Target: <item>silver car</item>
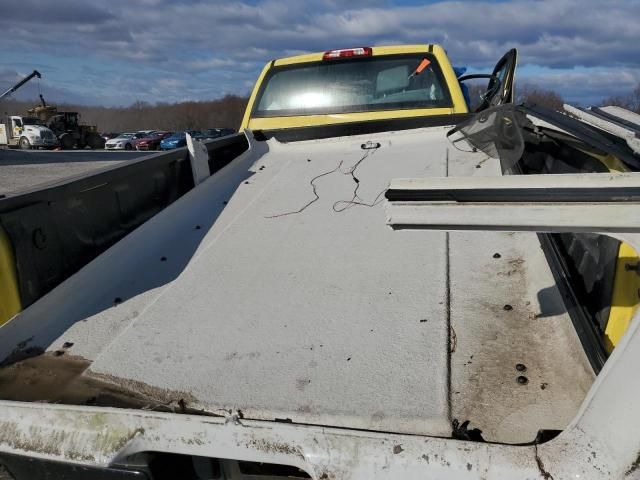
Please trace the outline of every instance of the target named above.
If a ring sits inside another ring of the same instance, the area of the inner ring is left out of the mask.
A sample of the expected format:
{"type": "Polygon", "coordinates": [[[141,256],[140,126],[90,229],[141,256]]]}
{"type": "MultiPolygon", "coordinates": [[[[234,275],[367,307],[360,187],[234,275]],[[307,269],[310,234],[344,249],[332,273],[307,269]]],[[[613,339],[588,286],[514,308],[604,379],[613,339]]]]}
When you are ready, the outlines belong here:
{"type": "Polygon", "coordinates": [[[135,140],[144,137],[146,134],[139,132],[137,133],[124,133],[115,138],[108,140],[105,144],[105,150],[135,150],[135,140]]]}

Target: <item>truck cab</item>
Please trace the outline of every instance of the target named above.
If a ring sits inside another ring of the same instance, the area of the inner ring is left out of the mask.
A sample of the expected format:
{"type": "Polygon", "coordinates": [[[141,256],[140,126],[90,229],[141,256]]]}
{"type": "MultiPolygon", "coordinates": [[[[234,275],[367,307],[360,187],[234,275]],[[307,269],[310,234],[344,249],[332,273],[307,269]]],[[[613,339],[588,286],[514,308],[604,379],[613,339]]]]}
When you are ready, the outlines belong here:
{"type": "Polygon", "coordinates": [[[488,84],[479,109],[512,102],[517,54],[515,49],[510,50],[499,61],[491,74],[476,74],[458,78],[444,49],[436,44],[366,47],[333,50],[278,59],[266,64],[251,94],[241,127],[264,132],[268,135],[287,132],[287,136],[305,132],[314,137],[348,134],[432,126],[439,124],[454,124],[471,112],[463,93],[463,81],[481,78],[488,79],[488,84]]]}
{"type": "Polygon", "coordinates": [[[12,116],[8,116],[3,119],[4,129],[0,130],[0,145],[5,145],[22,149],[43,148],[53,148],[57,146],[58,142],[54,133],[40,122],[38,118],[34,117],[12,116]]]}

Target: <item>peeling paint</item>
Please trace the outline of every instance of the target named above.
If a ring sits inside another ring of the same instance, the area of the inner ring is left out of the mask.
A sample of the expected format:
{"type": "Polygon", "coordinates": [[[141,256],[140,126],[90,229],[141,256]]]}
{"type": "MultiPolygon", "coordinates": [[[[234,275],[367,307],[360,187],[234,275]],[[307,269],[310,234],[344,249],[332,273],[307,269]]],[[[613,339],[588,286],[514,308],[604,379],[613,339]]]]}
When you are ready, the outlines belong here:
{"type": "Polygon", "coordinates": [[[270,441],[263,439],[254,439],[246,443],[246,447],[264,452],[270,454],[278,454],[295,455],[299,457],[303,460],[305,460],[304,455],[299,447],[282,442],[270,441]]]}

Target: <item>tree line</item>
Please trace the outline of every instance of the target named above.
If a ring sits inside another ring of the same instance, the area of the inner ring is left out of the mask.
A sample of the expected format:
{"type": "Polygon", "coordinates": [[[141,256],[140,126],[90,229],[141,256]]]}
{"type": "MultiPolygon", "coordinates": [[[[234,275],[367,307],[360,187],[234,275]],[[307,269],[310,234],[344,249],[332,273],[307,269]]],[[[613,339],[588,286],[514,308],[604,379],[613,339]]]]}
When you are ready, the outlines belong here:
{"type": "MultiPolygon", "coordinates": [[[[120,132],[152,129],[156,130],[177,131],[189,129],[202,130],[210,128],[224,127],[238,129],[248,100],[246,97],[229,95],[219,99],[204,101],[192,101],[176,103],[161,103],[151,104],[146,102],[138,101],[127,107],[111,107],[65,104],[57,104],[58,111],[72,111],[79,112],[81,123],[92,125],[96,125],[100,132],[120,132]]],[[[37,102],[29,102],[9,100],[0,102],[0,112],[12,115],[25,115],[28,109],[35,106],[37,102]]]]}

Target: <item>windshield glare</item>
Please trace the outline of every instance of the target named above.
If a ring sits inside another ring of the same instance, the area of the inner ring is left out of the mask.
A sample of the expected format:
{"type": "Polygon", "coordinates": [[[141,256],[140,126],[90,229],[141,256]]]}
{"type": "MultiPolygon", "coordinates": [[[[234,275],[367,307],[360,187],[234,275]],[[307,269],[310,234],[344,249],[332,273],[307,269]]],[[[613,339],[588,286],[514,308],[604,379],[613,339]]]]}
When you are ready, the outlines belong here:
{"type": "Polygon", "coordinates": [[[256,101],[253,117],[261,117],[339,113],[399,109],[451,107],[451,99],[434,56],[427,54],[412,54],[321,62],[291,66],[276,67],[268,75],[256,101]],[[426,65],[419,74],[415,74],[416,68],[426,65]]]}

